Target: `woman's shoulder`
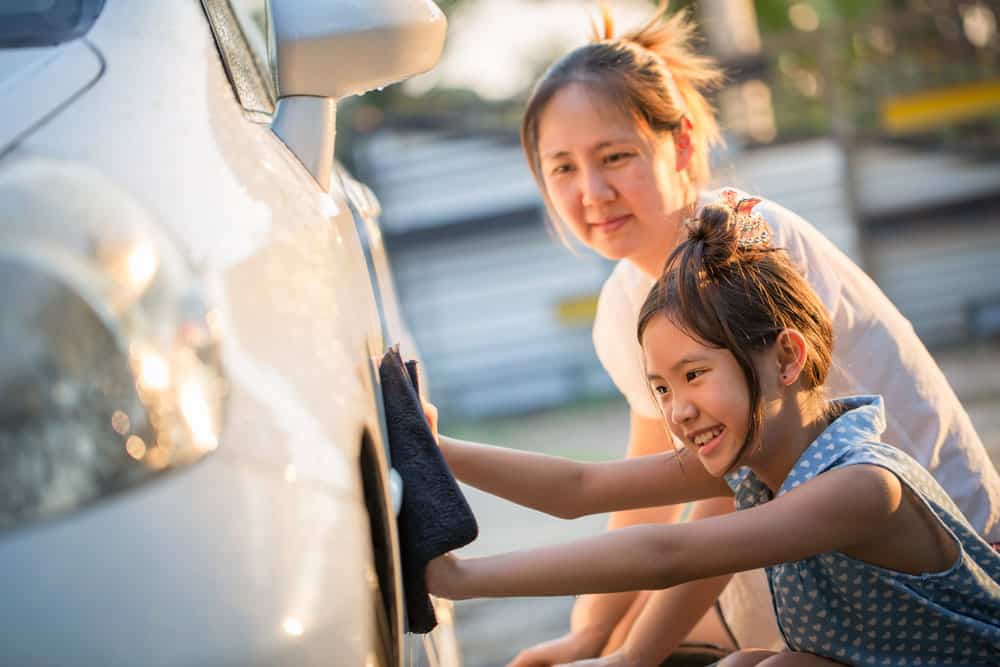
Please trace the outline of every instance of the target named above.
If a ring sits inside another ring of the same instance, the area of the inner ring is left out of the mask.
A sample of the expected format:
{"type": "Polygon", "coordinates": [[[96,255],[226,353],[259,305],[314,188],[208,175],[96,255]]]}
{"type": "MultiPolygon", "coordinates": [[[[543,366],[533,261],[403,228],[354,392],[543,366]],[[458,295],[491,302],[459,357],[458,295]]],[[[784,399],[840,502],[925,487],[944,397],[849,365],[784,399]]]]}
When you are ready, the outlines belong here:
{"type": "Polygon", "coordinates": [[[599,294],[592,329],[593,341],[599,357],[607,367],[613,349],[620,347],[622,341],[630,338],[625,328],[628,323],[634,323],[637,318],[637,312],[632,305],[632,298],[630,286],[633,281],[629,273],[633,270],[627,262],[620,261],[606,280],[599,294]]]}
{"type": "Polygon", "coordinates": [[[627,261],[621,261],[606,281],[599,298],[592,331],[593,343],[598,358],[617,388],[626,398],[632,410],[651,418],[659,418],[658,408],[651,398],[641,363],[641,351],[636,336],[636,325],[639,309],[653,282],[627,261]]]}
{"type": "Polygon", "coordinates": [[[623,316],[627,318],[635,319],[652,285],[653,281],[633,264],[626,260],[621,260],[616,265],[603,285],[598,298],[596,321],[608,319],[615,320],[623,316]]]}
{"type": "Polygon", "coordinates": [[[647,276],[633,263],[624,259],[618,261],[609,276],[606,280],[602,292],[609,289],[619,291],[629,295],[639,289],[648,290],[654,281],[647,276]]]}

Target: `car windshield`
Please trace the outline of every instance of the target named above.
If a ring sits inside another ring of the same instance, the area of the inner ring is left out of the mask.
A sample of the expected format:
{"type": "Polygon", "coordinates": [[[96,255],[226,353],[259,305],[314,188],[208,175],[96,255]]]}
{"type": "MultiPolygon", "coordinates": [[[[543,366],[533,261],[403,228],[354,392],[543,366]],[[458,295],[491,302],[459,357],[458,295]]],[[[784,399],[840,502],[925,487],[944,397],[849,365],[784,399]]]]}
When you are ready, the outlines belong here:
{"type": "Polygon", "coordinates": [[[104,0],[3,0],[0,4],[0,48],[50,46],[80,37],[89,30],[104,6],[104,0]]]}

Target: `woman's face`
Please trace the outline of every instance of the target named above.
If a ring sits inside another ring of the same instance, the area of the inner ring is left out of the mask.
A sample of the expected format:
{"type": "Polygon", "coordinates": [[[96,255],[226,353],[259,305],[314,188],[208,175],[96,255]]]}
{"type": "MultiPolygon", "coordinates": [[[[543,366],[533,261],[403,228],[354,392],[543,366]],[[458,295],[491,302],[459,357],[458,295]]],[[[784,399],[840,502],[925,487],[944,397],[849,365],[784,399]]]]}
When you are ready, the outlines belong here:
{"type": "Polygon", "coordinates": [[[608,259],[630,259],[647,272],[656,275],[674,246],[687,196],[676,166],[674,143],[669,135],[659,139],[641,131],[631,119],[580,83],[573,83],[556,92],[540,116],[538,149],[544,185],[556,214],[582,243],[608,259]]]}

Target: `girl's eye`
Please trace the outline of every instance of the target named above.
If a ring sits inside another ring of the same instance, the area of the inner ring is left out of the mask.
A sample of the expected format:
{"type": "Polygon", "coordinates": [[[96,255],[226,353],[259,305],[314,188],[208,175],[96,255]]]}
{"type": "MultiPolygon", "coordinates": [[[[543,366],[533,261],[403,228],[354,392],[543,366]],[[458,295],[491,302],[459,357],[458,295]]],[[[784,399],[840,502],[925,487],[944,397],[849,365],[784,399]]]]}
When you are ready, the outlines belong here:
{"type": "Polygon", "coordinates": [[[706,371],[703,369],[698,369],[694,370],[686,372],[686,377],[689,382],[704,374],[706,371]]]}
{"type": "Polygon", "coordinates": [[[571,167],[568,165],[563,164],[553,167],[550,173],[553,175],[558,175],[566,173],[570,171],[571,167]]]}
{"type": "Polygon", "coordinates": [[[669,395],[669,388],[663,385],[656,385],[652,388],[656,394],[663,396],[669,395]]]}

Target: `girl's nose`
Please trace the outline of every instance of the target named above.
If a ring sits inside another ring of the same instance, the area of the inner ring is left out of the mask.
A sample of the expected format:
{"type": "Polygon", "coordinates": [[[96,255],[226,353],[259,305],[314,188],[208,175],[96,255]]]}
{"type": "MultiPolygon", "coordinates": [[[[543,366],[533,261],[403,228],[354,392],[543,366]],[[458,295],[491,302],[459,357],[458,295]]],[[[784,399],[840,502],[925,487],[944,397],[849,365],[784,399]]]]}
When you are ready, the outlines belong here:
{"type": "Polygon", "coordinates": [[[692,402],[681,399],[675,395],[671,404],[671,417],[675,424],[682,424],[692,419],[697,416],[697,412],[696,408],[692,402]]]}

